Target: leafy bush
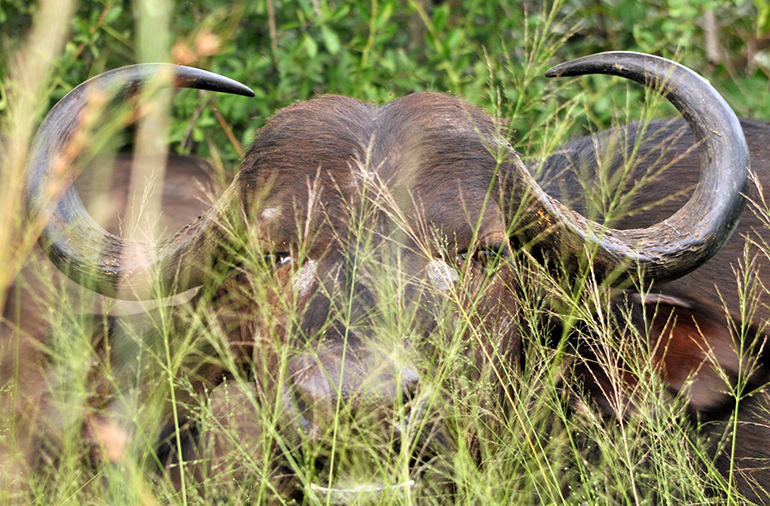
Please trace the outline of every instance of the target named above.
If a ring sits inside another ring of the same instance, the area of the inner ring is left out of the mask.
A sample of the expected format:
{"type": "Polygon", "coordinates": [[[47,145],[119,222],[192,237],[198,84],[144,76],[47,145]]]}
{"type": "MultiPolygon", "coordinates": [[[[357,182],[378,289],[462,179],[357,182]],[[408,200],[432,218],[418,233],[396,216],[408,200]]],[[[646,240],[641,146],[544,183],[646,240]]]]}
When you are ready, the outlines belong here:
{"type": "MultiPolygon", "coordinates": [[[[377,0],[369,2],[340,2],[319,0],[236,2],[191,0],[178,3],[171,22],[171,60],[221,73],[254,87],[257,99],[247,102],[234,97],[181,93],[176,101],[171,136],[173,150],[209,156],[214,145],[229,167],[235,167],[239,157],[225,130],[229,127],[240,145],[247,145],[253,133],[277,108],[324,93],[337,93],[381,104],[411,92],[428,90],[454,93],[491,111],[500,106],[515,119],[514,130],[524,137],[565,99],[562,93],[557,101],[548,101],[552,87],[541,75],[552,64],[603,50],[636,50],[673,58],[709,77],[740,114],[770,119],[770,107],[765,100],[750,100],[768,87],[763,47],[767,31],[752,5],[723,0],[637,2],[633,0],[602,2],[565,1],[543,6],[538,2],[510,2],[494,3],[478,0],[458,0],[432,3],[422,0],[377,0]],[[722,23],[717,36],[725,58],[716,66],[707,61],[701,18],[711,8],[722,23]]],[[[54,74],[50,105],[83,80],[105,70],[139,61],[136,49],[135,13],[130,4],[116,0],[87,0],[79,3],[69,40],[54,74]]],[[[619,94],[607,92],[618,83],[601,77],[582,80],[589,116],[599,129],[608,126],[619,108],[641,102],[642,92],[634,87],[619,94]]],[[[2,2],[0,24],[6,49],[16,48],[28,28],[33,8],[21,2],[2,2]]]]}
{"type": "MultiPolygon", "coordinates": [[[[224,179],[230,178],[255,132],[278,108],[322,94],[337,93],[379,104],[425,89],[458,95],[501,118],[515,147],[528,156],[540,157],[571,136],[633,120],[671,114],[670,106],[650,106],[641,87],[601,76],[549,83],[542,75],[554,63],[602,50],[639,50],[672,57],[707,76],[741,114],[770,120],[770,101],[765,100],[770,70],[764,51],[768,32],[768,6],[761,2],[659,0],[559,1],[544,6],[537,1],[428,0],[262,0],[256,1],[190,0],[175,3],[169,30],[169,60],[222,73],[254,88],[255,99],[186,91],[176,94],[168,133],[172,150],[206,157],[226,167],[224,179]],[[708,60],[702,18],[707,11],[716,12],[716,37],[722,52],[718,61],[708,60]]],[[[441,349],[446,366],[435,388],[455,391],[460,402],[443,406],[459,446],[454,464],[459,496],[468,503],[518,503],[567,501],[600,504],[615,501],[641,503],[685,497],[695,502],[709,502],[706,488],[724,486],[691,434],[681,398],[659,407],[665,389],[644,351],[628,364],[649,387],[635,402],[647,408],[629,423],[609,426],[588,411],[567,417],[560,376],[566,361],[562,350],[544,345],[551,337],[537,331],[544,309],[535,296],[523,315],[533,333],[522,378],[510,378],[514,416],[508,419],[496,412],[477,414],[493,394],[486,384],[474,384],[450,371],[465,364],[462,349],[441,349]],[[639,471],[633,466],[646,459],[647,467],[639,471]]],[[[59,441],[63,454],[44,448],[39,459],[51,475],[37,476],[24,498],[43,504],[120,502],[150,504],[195,502],[195,495],[179,495],[146,469],[153,467],[152,432],[137,435],[134,463],[91,469],[78,421],[88,419],[89,373],[95,368],[110,381],[121,379],[109,364],[92,364],[93,342],[75,303],[62,296],[48,315],[53,335],[67,335],[67,341],[46,343],[64,417],[75,420],[59,441]]],[[[45,96],[29,110],[36,119],[76,85],[101,71],[140,61],[136,1],[82,0],[78,5],[65,46],[45,84],[45,96]]],[[[184,329],[172,329],[181,340],[170,347],[169,330],[161,327],[158,348],[143,348],[165,381],[134,414],[139,427],[153,427],[172,392],[193,390],[184,373],[198,371],[183,358],[235,360],[221,345],[221,336],[203,313],[183,317],[184,329]]],[[[37,7],[17,0],[1,0],[0,11],[3,65],[0,69],[0,109],[6,114],[15,104],[13,58],[31,32],[37,7]]],[[[2,200],[11,224],[0,222],[0,232],[14,252],[0,280],[14,279],[31,254],[35,233],[24,220],[18,195],[2,200]]],[[[597,290],[589,312],[581,298],[563,294],[565,309],[597,336],[607,334],[606,349],[622,352],[636,336],[613,337],[601,323],[603,294],[597,290]]],[[[269,486],[265,480],[251,490],[221,490],[222,501],[266,501],[269,486]]],[[[210,422],[212,408],[203,398],[192,396],[171,403],[210,422]]],[[[2,123],[2,135],[12,140],[20,136],[10,114],[2,123]]],[[[134,143],[130,132],[113,140],[116,149],[129,151],[134,143]]],[[[269,474],[268,462],[248,461],[255,473],[269,474]]],[[[297,462],[295,471],[313,475],[312,464],[297,462]]],[[[247,388],[251,377],[234,377],[236,388],[247,388]]],[[[544,272],[534,285],[555,283],[544,272]]],[[[0,443],[6,444],[14,435],[0,431],[0,443]]],[[[31,269],[43,272],[51,266],[33,264],[31,269]]],[[[11,159],[10,150],[0,152],[0,160],[11,159]]],[[[160,312],[158,319],[166,323],[171,315],[160,312]]],[[[427,400],[441,405],[439,394],[427,400]]],[[[23,171],[23,164],[4,171],[23,171]]],[[[138,348],[147,344],[134,335],[138,348]]]]}

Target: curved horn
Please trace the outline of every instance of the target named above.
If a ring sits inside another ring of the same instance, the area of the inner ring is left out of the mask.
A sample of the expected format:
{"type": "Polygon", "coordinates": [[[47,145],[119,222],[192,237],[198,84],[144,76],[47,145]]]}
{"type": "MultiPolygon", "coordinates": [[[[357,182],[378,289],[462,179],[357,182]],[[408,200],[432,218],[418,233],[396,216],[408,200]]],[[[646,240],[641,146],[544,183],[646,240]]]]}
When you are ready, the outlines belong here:
{"type": "Polygon", "coordinates": [[[25,188],[28,213],[32,219],[40,218],[47,221],[38,241],[55,265],[76,282],[108,297],[139,299],[170,295],[201,284],[205,270],[210,265],[216,237],[225,240],[227,233],[220,225],[223,216],[233,216],[229,212],[231,189],[226,193],[215,206],[197,220],[157,246],[122,239],[107,232],[95,222],[85,209],[74,185],[74,176],[62,182],[61,161],[77,130],[89,97],[95,92],[117,92],[115,96],[121,98],[138,90],[160,72],[169,72],[176,88],[192,88],[250,96],[255,96],[249,88],[231,79],[198,69],[167,64],[140,64],[121,68],[98,75],[73,89],[51,110],[39,128],[32,146],[25,188]],[[51,202],[49,185],[59,186],[64,182],[68,188],[59,202],[51,202]]]}
{"type": "Polygon", "coordinates": [[[699,182],[690,200],[673,216],[647,229],[617,230],[599,225],[569,210],[541,190],[527,173],[522,175],[524,182],[515,191],[529,193],[518,196],[531,199],[523,218],[529,225],[519,234],[545,248],[570,257],[566,260],[574,265],[588,252],[594,255],[591,260],[596,277],[615,284],[639,273],[647,280],[670,280],[685,275],[700,266],[717,252],[731,235],[742,213],[749,180],[749,152],[739,120],[724,100],[706,80],[685,67],[663,58],[633,52],[606,52],[578,59],[555,66],[546,72],[547,77],[574,76],[595,73],[621,76],[654,88],[664,95],[684,116],[699,143],[701,170],[699,182]]]}

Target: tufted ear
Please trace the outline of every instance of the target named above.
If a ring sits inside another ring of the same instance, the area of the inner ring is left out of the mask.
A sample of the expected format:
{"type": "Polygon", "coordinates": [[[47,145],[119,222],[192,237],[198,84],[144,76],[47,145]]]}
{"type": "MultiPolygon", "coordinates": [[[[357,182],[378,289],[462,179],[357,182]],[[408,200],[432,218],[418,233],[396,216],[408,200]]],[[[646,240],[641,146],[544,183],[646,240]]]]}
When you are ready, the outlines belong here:
{"type": "MultiPolygon", "coordinates": [[[[690,410],[708,418],[718,418],[735,408],[735,400],[732,393],[741,378],[745,382],[744,395],[761,386],[767,379],[769,368],[761,361],[765,337],[752,328],[744,332],[743,343],[740,342],[740,324],[722,309],[686,297],[664,293],[626,293],[625,315],[616,315],[620,331],[629,331],[629,326],[633,327],[637,334],[648,339],[654,365],[674,393],[682,393],[688,400],[690,410]]],[[[581,354],[585,358],[576,368],[576,373],[583,378],[585,387],[599,409],[608,414],[618,414],[611,396],[617,391],[607,373],[591,358],[592,352],[581,354]]],[[[626,391],[632,391],[640,380],[622,366],[622,382],[629,387],[626,391]]]]}
{"type": "Polygon", "coordinates": [[[658,367],[672,390],[679,393],[683,388],[692,410],[699,412],[728,409],[735,404],[729,393],[738,380],[742,368],[746,371],[749,364],[745,357],[742,363],[732,328],[732,321],[723,310],[707,307],[696,301],[674,296],[653,293],[643,296],[636,294],[630,298],[636,300],[632,309],[634,325],[645,325],[658,367]]]}

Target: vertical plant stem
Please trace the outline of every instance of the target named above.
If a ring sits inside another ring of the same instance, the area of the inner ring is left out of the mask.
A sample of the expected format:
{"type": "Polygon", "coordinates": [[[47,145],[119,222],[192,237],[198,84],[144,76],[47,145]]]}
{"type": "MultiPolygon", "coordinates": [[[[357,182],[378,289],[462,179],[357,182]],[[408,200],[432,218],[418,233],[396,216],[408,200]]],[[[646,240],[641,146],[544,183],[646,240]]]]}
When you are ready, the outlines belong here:
{"type": "Polygon", "coordinates": [[[4,265],[0,272],[0,307],[4,307],[8,288],[17,276],[23,260],[28,257],[36,236],[36,231],[30,228],[22,230],[21,225],[24,218],[23,187],[28,151],[41,108],[41,103],[46,99],[52,67],[62,51],[73,12],[73,0],[40,0],[28,38],[19,52],[9,58],[8,103],[8,113],[0,127],[0,135],[7,137],[7,142],[0,145],[3,167],[0,171],[0,202],[4,203],[0,217],[0,265],[4,265]]]}
{"type": "MultiPolygon", "coordinates": [[[[163,183],[168,149],[167,145],[171,92],[168,88],[173,76],[161,72],[148,87],[141,92],[139,118],[134,148],[134,158],[130,182],[129,199],[130,208],[128,234],[131,239],[156,240],[155,226],[160,213],[162,191],[153,192],[150,185],[163,183]]],[[[138,58],[139,62],[166,62],[170,60],[171,35],[170,30],[172,3],[167,0],[134,0],[134,10],[137,26],[138,58]]],[[[182,503],[186,506],[188,502],[180,430],[180,423],[175,390],[175,369],[171,354],[168,327],[163,325],[163,337],[167,375],[176,437],[176,449],[179,456],[179,469],[182,503]]]]}

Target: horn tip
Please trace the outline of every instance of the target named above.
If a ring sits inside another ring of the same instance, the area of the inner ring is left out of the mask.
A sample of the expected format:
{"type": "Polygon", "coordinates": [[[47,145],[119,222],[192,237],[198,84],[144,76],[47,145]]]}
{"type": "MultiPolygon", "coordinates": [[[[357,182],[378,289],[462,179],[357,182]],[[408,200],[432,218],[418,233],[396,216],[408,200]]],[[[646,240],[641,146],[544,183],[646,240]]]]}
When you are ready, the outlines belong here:
{"type": "Polygon", "coordinates": [[[577,68],[576,69],[575,60],[567,62],[565,62],[554,66],[547,70],[544,74],[546,78],[571,77],[571,76],[580,75],[584,72],[577,68]]]}
{"type": "Polygon", "coordinates": [[[196,68],[177,65],[173,67],[175,71],[176,82],[174,87],[183,88],[193,88],[248,97],[255,97],[254,91],[245,85],[237,81],[215,73],[196,68]]]}

